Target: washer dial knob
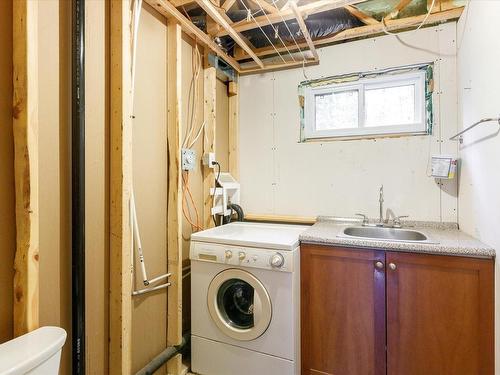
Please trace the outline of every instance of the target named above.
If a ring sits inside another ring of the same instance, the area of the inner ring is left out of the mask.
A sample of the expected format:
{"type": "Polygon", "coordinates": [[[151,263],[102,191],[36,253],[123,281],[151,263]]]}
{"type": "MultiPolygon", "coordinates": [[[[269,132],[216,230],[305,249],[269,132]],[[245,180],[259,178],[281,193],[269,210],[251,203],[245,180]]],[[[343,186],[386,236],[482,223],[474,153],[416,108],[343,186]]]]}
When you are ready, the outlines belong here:
{"type": "Polygon", "coordinates": [[[230,250],[226,250],[225,253],[225,257],[226,259],[230,259],[232,256],[232,251],[230,250]]]}
{"type": "Polygon", "coordinates": [[[245,259],[246,255],[246,253],[241,251],[240,253],[239,251],[239,257],[240,261],[243,261],[245,259]]]}
{"type": "Polygon", "coordinates": [[[271,266],[275,268],[279,268],[283,266],[284,262],[284,257],[280,253],[276,253],[270,258],[270,262],[271,266]]]}

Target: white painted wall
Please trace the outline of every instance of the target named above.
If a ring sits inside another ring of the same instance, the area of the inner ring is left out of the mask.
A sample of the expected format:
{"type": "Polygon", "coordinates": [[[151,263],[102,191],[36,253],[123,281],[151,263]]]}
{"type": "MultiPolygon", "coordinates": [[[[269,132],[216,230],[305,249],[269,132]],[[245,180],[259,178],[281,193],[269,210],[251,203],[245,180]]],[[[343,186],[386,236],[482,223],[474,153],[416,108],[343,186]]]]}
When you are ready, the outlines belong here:
{"type": "Polygon", "coordinates": [[[417,63],[435,62],[435,123],[433,136],[417,136],[368,140],[299,143],[299,114],[297,86],[304,78],[302,69],[298,69],[243,77],[240,81],[240,161],[242,192],[242,205],[247,213],[312,216],[321,215],[353,216],[357,212],[363,212],[372,217],[378,217],[378,187],[384,183],[386,206],[401,215],[407,214],[416,219],[457,221],[456,185],[439,187],[433,179],[426,176],[429,152],[457,154],[458,144],[447,140],[457,129],[456,54],[456,22],[414,32],[400,34],[406,42],[419,48],[406,47],[390,35],[342,44],[319,49],[321,65],[305,68],[310,79],[360,71],[366,71],[417,63]]]}
{"type": "MultiPolygon", "coordinates": [[[[500,115],[500,25],[496,18],[500,11],[500,1],[489,1],[473,0],[460,19],[457,33],[459,47],[458,62],[459,112],[461,116],[460,129],[484,117],[495,117],[500,115]]],[[[459,222],[461,229],[500,251],[500,141],[499,126],[494,123],[490,123],[479,126],[465,135],[463,145],[459,148],[462,161],[461,175],[459,187],[459,222]]],[[[500,374],[500,264],[496,262],[496,375],[500,374]]]]}

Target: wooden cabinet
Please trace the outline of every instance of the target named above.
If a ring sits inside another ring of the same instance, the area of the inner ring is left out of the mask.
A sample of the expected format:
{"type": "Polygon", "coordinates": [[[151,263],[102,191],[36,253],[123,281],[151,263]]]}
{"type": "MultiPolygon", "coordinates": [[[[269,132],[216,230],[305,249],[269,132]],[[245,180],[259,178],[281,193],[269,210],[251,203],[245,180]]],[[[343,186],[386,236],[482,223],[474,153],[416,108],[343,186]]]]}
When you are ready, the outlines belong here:
{"type": "Polygon", "coordinates": [[[493,261],[469,258],[334,247],[317,245],[301,244],[301,287],[302,375],[493,375],[493,339],[493,261]]]}
{"type": "Polygon", "coordinates": [[[494,353],[493,298],[493,261],[459,257],[387,252],[386,256],[387,304],[387,375],[468,375],[472,374],[485,375],[493,374],[494,353]]]}
{"type": "Polygon", "coordinates": [[[335,248],[313,245],[301,245],[301,318],[302,336],[301,343],[303,375],[385,375],[385,270],[374,267],[376,262],[384,263],[384,252],[369,250],[354,251],[350,249],[335,248]]]}

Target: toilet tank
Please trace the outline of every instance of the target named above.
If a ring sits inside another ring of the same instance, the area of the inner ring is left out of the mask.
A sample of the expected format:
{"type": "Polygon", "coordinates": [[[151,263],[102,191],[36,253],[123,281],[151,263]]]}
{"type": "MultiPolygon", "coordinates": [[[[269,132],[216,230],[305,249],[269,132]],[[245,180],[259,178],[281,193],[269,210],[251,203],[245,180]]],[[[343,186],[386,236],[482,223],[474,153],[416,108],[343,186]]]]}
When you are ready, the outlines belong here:
{"type": "Polygon", "coordinates": [[[61,351],[66,339],[66,333],[64,329],[57,327],[43,327],[0,345],[0,375],[22,375],[26,374],[33,375],[57,375],[59,371],[59,367],[61,355],[61,351]]]}

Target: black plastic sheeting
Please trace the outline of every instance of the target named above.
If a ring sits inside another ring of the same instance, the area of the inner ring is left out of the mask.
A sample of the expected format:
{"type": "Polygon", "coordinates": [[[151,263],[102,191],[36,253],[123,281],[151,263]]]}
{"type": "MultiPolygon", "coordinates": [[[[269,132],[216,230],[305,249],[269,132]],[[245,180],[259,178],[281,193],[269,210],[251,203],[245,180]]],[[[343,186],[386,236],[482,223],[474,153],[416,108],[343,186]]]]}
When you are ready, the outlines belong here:
{"type": "MultiPolygon", "coordinates": [[[[312,39],[319,39],[333,35],[347,29],[364,25],[358,19],[354,17],[345,9],[340,8],[331,11],[319,13],[308,16],[305,20],[306,25],[312,39]]],[[[287,26],[283,22],[276,24],[262,27],[265,33],[274,45],[281,46],[281,41],[276,36],[275,28],[283,41],[287,44],[294,44],[294,39],[297,41],[303,41],[304,39],[297,21],[294,19],[286,21],[287,26]]],[[[255,30],[251,30],[241,33],[257,48],[269,46],[269,42],[260,29],[255,30]]]]}
{"type": "MultiPolygon", "coordinates": [[[[313,39],[319,39],[334,35],[342,31],[355,27],[363,26],[364,24],[342,7],[332,10],[318,13],[308,16],[305,21],[308,31],[313,39]]],[[[272,25],[263,26],[262,30],[258,28],[242,32],[242,33],[256,48],[260,48],[270,46],[269,40],[277,47],[283,46],[275,31],[287,45],[294,44],[294,37],[297,42],[302,42],[304,39],[296,19],[286,21],[272,25]]],[[[230,54],[232,54],[235,44],[231,37],[225,35],[217,41],[224,50],[230,54]]],[[[193,23],[202,30],[206,31],[206,16],[202,14],[189,14],[193,23]]],[[[238,22],[247,18],[247,10],[231,10],[227,14],[233,22],[238,22]]],[[[255,17],[262,15],[256,13],[255,17]]]]}

